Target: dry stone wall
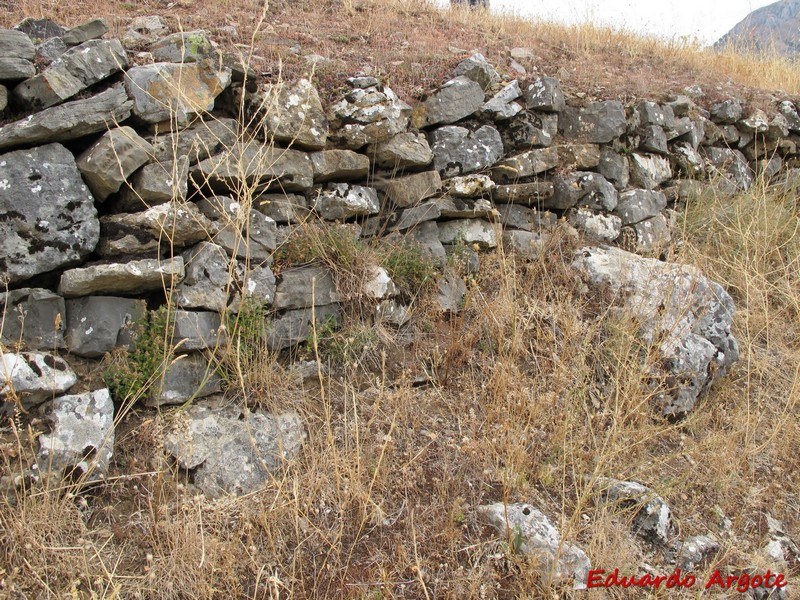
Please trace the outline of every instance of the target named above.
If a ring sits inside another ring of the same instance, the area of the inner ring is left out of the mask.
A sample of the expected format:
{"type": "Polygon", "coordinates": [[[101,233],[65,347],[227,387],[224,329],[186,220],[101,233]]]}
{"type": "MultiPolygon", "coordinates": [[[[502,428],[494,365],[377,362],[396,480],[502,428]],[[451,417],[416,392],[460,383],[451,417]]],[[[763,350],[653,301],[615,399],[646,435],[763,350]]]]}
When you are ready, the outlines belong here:
{"type": "MultiPolygon", "coordinates": [[[[298,224],[314,218],[346,224],[354,237],[405,236],[441,265],[454,243],[486,251],[500,246],[534,258],[558,220],[568,222],[589,243],[573,263],[590,285],[610,286],[643,319],[657,295],[642,282],[649,280],[683,289],[664,352],[673,384],[663,395],[663,413],[676,416],[690,410],[706,385],[737,358],[736,342],[729,333],[734,305],[723,289],[694,271],[635,254],[656,255],[670,243],[674,206],[706,184],[727,195],[748,189],[759,174],[769,178],[796,166],[800,115],[790,99],[780,103],[773,114],[746,110],[735,97],[704,108],[696,96],[680,95],[665,101],[584,101],[566,94],[555,77],[508,80],[478,53],[457,64],[451,78],[412,107],[376,78],[358,75],[347,80],[348,93],[327,107],[310,80],[265,83],[214,44],[205,31],[170,33],[159,17],[138,18],[121,40],[105,38],[107,27],[96,20],[68,31],[46,20],[28,20],[0,34],[0,268],[5,285],[2,338],[5,381],[0,394],[6,410],[29,410],[52,398],[66,410],[111,410],[101,389],[86,396],[64,395],[76,381],[70,357],[95,359],[130,343],[148,307],[171,298],[176,309],[174,340],[180,359],[171,364],[149,401],[152,405],[179,404],[220,392],[210,353],[225,339],[220,313],[235,312],[247,298],[269,308],[272,320],[267,343],[278,351],[306,340],[312,319],[337,318],[343,294],[325,266],[311,265],[272,273],[272,256],[298,224]],[[681,312],[687,305],[699,307],[690,317],[681,312]]],[[[378,267],[361,292],[382,303],[379,312],[399,327],[409,318],[386,272],[378,267]]],[[[457,312],[464,282],[442,278],[441,309],[457,312]]],[[[92,421],[108,435],[91,432],[90,439],[113,440],[113,427],[106,418],[92,421]]],[[[109,455],[97,447],[94,471],[102,475],[109,455]]],[[[300,448],[289,441],[268,447],[300,448]]],[[[665,325],[644,328],[655,336],[665,325]]]]}

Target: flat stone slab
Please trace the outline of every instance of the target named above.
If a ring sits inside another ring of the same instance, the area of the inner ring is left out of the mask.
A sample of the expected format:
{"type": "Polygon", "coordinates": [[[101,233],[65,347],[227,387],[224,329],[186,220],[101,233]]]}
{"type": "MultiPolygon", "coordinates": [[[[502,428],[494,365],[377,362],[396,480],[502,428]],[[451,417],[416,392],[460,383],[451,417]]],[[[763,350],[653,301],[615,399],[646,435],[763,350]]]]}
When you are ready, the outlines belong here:
{"type": "Polygon", "coordinates": [[[184,264],[182,256],[168,260],[145,259],[122,263],[115,263],[91,266],[66,271],[62,274],[59,287],[59,293],[66,297],[86,296],[96,294],[133,294],[156,289],[169,289],[184,280],[184,264]]]}
{"type": "Polygon", "coordinates": [[[217,497],[226,494],[240,495],[254,492],[263,487],[285,462],[297,458],[307,438],[304,426],[299,416],[293,412],[274,414],[246,410],[236,407],[214,407],[198,403],[175,415],[164,439],[164,448],[176,458],[181,467],[194,472],[194,484],[208,496],[217,497]]]}
{"type": "Polygon", "coordinates": [[[34,76],[36,71],[33,61],[35,54],[35,48],[31,39],[24,32],[8,29],[0,29],[0,81],[9,81],[25,79],[34,76]]]}
{"type": "Polygon", "coordinates": [[[119,347],[130,348],[134,338],[136,324],[144,320],[146,308],[144,300],[106,296],[90,296],[81,298],[70,299],[66,301],[66,326],[65,337],[67,349],[73,354],[89,358],[98,358],[119,347]]]}
{"type": "Polygon", "coordinates": [[[77,158],[77,166],[95,197],[102,203],[111,193],[117,192],[130,175],[149,160],[153,153],[153,147],[137,134],[135,130],[127,126],[122,126],[108,131],[77,158]]]}
{"type": "Polygon", "coordinates": [[[133,104],[128,98],[122,86],[115,86],[110,89],[88,99],[71,101],[45,110],[25,118],[0,127],[0,149],[26,144],[66,141],[107,130],[130,117],[133,104]]]}
{"type": "Polygon", "coordinates": [[[56,143],[25,150],[20,150],[0,155],[0,229],[0,278],[12,283],[25,280],[36,275],[79,263],[96,248],[99,237],[99,223],[93,197],[81,177],[72,154],[62,145],[56,143]]]}

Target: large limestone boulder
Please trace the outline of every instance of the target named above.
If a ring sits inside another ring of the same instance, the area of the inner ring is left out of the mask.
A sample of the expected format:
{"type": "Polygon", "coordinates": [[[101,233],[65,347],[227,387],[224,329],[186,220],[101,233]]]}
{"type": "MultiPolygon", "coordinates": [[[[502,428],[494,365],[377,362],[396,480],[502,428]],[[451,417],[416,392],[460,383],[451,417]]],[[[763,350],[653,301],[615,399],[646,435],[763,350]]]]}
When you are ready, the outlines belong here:
{"type": "Polygon", "coordinates": [[[568,107],[560,114],[558,126],[560,133],[570,140],[592,143],[608,143],[625,133],[627,126],[625,111],[621,103],[617,101],[594,102],[583,108],[568,107]]]}
{"type": "Polygon", "coordinates": [[[491,166],[502,158],[504,149],[501,137],[497,129],[489,125],[484,125],[473,131],[464,127],[456,126],[447,126],[434,130],[430,135],[431,148],[434,155],[434,167],[442,177],[451,177],[480,171],[491,166]]]}
{"type": "Polygon", "coordinates": [[[264,114],[263,124],[265,140],[287,143],[311,150],[320,150],[325,148],[328,134],[328,122],[317,90],[309,80],[301,79],[293,85],[278,84],[265,86],[261,91],[260,109],[264,114]]]}
{"type": "MultiPolygon", "coordinates": [[[[357,150],[367,144],[384,142],[407,129],[412,108],[400,99],[388,86],[380,86],[376,80],[373,85],[365,87],[356,87],[339,102],[330,108],[330,124],[334,141],[347,148],[357,150]]],[[[357,81],[350,84],[356,85],[357,81]]]]}
{"type": "Polygon", "coordinates": [[[38,470],[42,473],[49,473],[72,478],[78,475],[83,476],[85,482],[96,481],[106,475],[112,458],[115,437],[114,424],[114,406],[107,388],[75,395],[62,396],[55,399],[50,417],[52,427],[50,433],[39,436],[39,451],[37,457],[38,470]]]}
{"type": "Polygon", "coordinates": [[[378,168],[401,169],[427,166],[433,159],[433,155],[425,135],[408,132],[398,134],[386,141],[371,145],[367,148],[367,153],[373,160],[378,168]]]}
{"type": "Polygon", "coordinates": [[[722,375],[739,357],[738,345],[730,330],[735,308],[731,298],[720,285],[706,278],[694,267],[663,262],[638,256],[617,248],[605,247],[588,247],[577,251],[572,265],[593,288],[607,290],[616,295],[622,304],[615,310],[640,322],[638,334],[646,344],[652,344],[659,360],[652,361],[654,381],[661,382],[658,402],[664,416],[680,416],[692,410],[701,392],[716,378],[722,375]]]}
{"type": "Polygon", "coordinates": [[[314,208],[324,219],[344,221],[353,217],[378,214],[380,205],[377,193],[374,188],[358,185],[353,185],[345,183],[329,183],[321,190],[315,201],[314,208]]]}
{"type": "Polygon", "coordinates": [[[419,128],[440,124],[446,124],[453,123],[471,115],[480,109],[484,102],[484,93],[480,84],[462,75],[447,82],[434,92],[414,109],[411,120],[412,126],[419,128]]]}
{"type": "Polygon", "coordinates": [[[231,83],[231,71],[227,67],[218,68],[213,61],[205,60],[200,62],[188,63],[157,63],[134,67],[128,70],[125,76],[125,88],[133,103],[133,113],[140,119],[148,123],[155,123],[175,119],[180,123],[186,122],[193,115],[203,114],[212,110],[217,96],[231,83]]]}
{"type": "Polygon", "coordinates": [[[102,203],[110,194],[118,191],[127,178],[136,170],[147,162],[153,154],[153,147],[130,127],[124,126],[109,130],[77,158],[77,166],[95,197],[102,203]]]}
{"type": "Polygon", "coordinates": [[[99,238],[99,223],[93,197],[82,180],[72,154],[60,144],[50,144],[26,150],[21,150],[0,155],[0,215],[0,279],[5,278],[8,284],[24,280],[36,275],[78,263],[94,250],[99,238]]]}
{"type": "Polygon", "coordinates": [[[194,472],[194,485],[211,498],[227,494],[241,495],[254,492],[265,485],[284,463],[297,457],[307,437],[302,421],[296,413],[269,414],[258,411],[251,412],[238,407],[218,407],[205,403],[197,403],[176,415],[164,438],[164,448],[175,457],[181,467],[194,472]]]}

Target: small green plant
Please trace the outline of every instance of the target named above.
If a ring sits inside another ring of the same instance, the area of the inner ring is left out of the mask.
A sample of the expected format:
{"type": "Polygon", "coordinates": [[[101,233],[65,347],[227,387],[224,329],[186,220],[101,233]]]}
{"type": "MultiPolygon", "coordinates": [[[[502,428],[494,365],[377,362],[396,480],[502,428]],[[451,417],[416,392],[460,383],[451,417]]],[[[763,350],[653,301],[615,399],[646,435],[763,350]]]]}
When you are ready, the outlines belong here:
{"type": "Polygon", "coordinates": [[[103,371],[103,379],[113,398],[118,400],[129,399],[137,399],[145,396],[170,358],[171,350],[168,336],[172,323],[172,316],[167,305],[148,312],[144,319],[139,323],[135,333],[133,344],[130,350],[121,348],[110,354],[106,360],[106,365],[103,371]]]}
{"type": "Polygon", "coordinates": [[[436,273],[436,269],[432,260],[418,245],[406,241],[391,247],[384,254],[380,264],[385,268],[395,285],[402,300],[409,301],[416,297],[434,281],[436,273]]]}

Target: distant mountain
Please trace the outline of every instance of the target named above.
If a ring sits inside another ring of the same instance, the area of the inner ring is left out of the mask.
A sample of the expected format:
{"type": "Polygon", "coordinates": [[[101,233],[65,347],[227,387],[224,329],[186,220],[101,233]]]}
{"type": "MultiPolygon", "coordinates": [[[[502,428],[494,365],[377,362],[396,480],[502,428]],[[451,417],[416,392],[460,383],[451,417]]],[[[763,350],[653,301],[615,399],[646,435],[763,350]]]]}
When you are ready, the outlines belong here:
{"type": "Polygon", "coordinates": [[[757,51],[775,52],[787,55],[800,55],[800,0],[781,0],[770,5],[758,9],[752,12],[715,43],[714,48],[721,49],[729,47],[736,48],[744,48],[757,51]]]}

